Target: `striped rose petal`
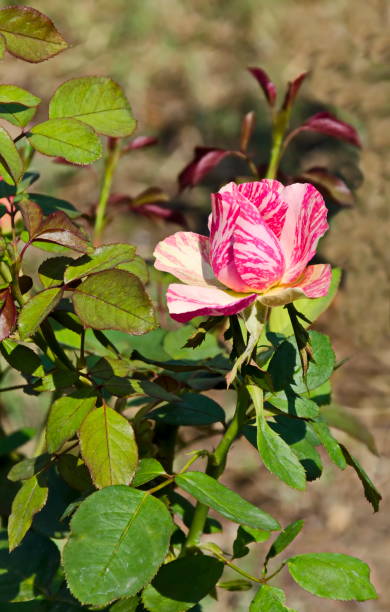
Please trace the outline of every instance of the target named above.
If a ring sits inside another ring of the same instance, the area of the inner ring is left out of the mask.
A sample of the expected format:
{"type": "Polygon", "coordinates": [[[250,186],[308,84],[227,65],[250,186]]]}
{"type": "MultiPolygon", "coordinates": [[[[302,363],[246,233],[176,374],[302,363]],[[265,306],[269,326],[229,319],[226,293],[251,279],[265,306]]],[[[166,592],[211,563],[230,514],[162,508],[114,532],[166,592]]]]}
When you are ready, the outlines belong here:
{"type": "Polygon", "coordinates": [[[283,227],[287,210],[287,204],[283,199],[281,194],[284,190],[284,185],[277,180],[265,179],[264,180],[246,183],[238,185],[238,191],[244,195],[259,211],[264,221],[273,232],[277,238],[279,238],[283,227]]]}
{"type": "Polygon", "coordinates": [[[210,261],[215,275],[221,283],[236,292],[247,292],[252,290],[240,277],[235,266],[233,251],[233,233],[240,209],[241,201],[247,201],[238,191],[235,183],[232,182],[227,185],[218,193],[212,195],[212,209],[211,222],[209,226],[210,232],[210,261]]]}
{"type": "Polygon", "coordinates": [[[167,301],[169,313],[174,320],[181,322],[186,322],[197,316],[228,316],[239,312],[247,307],[256,299],[257,295],[253,294],[244,296],[234,296],[215,287],[205,287],[174,284],[169,285],[167,293],[167,301]]]}
{"type": "Polygon", "coordinates": [[[304,297],[315,298],[325,296],[328,292],[331,280],[331,266],[328,264],[320,264],[307,267],[300,279],[297,283],[289,286],[280,286],[267,292],[263,295],[259,297],[259,301],[265,305],[272,307],[285,305],[293,301],[304,297]]]}
{"type": "Polygon", "coordinates": [[[285,271],[281,283],[286,284],[296,279],[301,275],[307,264],[314,256],[319,238],[327,231],[328,225],[326,220],[327,214],[325,203],[320,193],[310,184],[304,184],[296,183],[285,188],[282,195],[283,200],[287,203],[288,207],[280,238],[280,242],[286,264],[285,271]]]}
{"type": "Polygon", "coordinates": [[[277,239],[274,234],[263,220],[259,210],[245,198],[240,202],[240,212],[237,218],[233,236],[234,243],[233,247],[234,259],[239,275],[248,286],[257,291],[263,291],[278,283],[284,272],[284,259],[277,239]]]}
{"type": "Polygon", "coordinates": [[[192,232],[177,232],[158,243],[153,254],[156,258],[155,267],[159,270],[171,273],[184,283],[206,286],[210,284],[218,284],[209,262],[209,238],[192,232]]]}

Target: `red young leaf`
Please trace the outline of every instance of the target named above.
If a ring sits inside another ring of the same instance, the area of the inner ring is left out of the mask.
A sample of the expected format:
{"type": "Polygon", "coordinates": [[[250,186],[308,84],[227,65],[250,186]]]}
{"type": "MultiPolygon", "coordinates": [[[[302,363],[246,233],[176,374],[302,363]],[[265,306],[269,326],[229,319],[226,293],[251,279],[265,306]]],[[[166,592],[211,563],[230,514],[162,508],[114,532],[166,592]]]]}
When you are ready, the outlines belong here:
{"type": "Polygon", "coordinates": [[[12,296],[10,288],[7,288],[0,293],[0,299],[2,302],[0,313],[0,341],[2,341],[9,336],[12,332],[14,328],[16,323],[17,313],[15,305],[12,296]]]}
{"type": "Polygon", "coordinates": [[[254,111],[250,111],[250,112],[246,114],[242,122],[241,128],[240,143],[240,150],[246,153],[249,143],[255,124],[255,115],[254,111]]]}
{"type": "Polygon", "coordinates": [[[69,218],[63,211],[57,211],[47,216],[35,231],[34,236],[29,239],[48,242],[52,242],[72,249],[81,252],[86,252],[88,245],[88,240],[84,234],[69,218]]]}
{"type": "Polygon", "coordinates": [[[135,138],[132,141],[124,147],[123,152],[144,148],[155,145],[158,141],[158,139],[154,137],[140,136],[135,138]]]}
{"type": "Polygon", "coordinates": [[[28,232],[30,240],[34,236],[40,227],[42,223],[43,219],[43,214],[40,206],[33,201],[23,201],[16,203],[21,212],[23,218],[24,224],[28,232]]]}
{"type": "Polygon", "coordinates": [[[308,73],[304,72],[304,73],[300,74],[297,78],[289,82],[287,90],[282,107],[282,109],[286,109],[291,107],[294,102],[298,92],[302,84],[308,73]]]}
{"type": "Polygon", "coordinates": [[[132,211],[143,215],[149,217],[155,218],[159,218],[167,222],[174,223],[182,226],[187,227],[187,223],[185,217],[180,211],[172,209],[162,205],[150,203],[151,204],[145,204],[132,209],[132,211]]]}
{"type": "Polygon", "coordinates": [[[328,112],[324,111],[325,112],[320,112],[310,117],[300,126],[294,131],[294,135],[302,131],[315,131],[344,140],[357,147],[362,147],[358,132],[351,125],[340,120],[328,112]]]}
{"type": "Polygon", "coordinates": [[[263,69],[254,67],[248,67],[248,71],[252,74],[262,88],[268,102],[270,106],[273,106],[275,102],[277,94],[277,91],[275,86],[267,74],[263,69]]]}
{"type": "Polygon", "coordinates": [[[230,155],[234,155],[242,157],[242,153],[238,151],[234,151],[207,147],[195,147],[194,154],[195,152],[194,158],[182,171],[179,175],[178,179],[180,190],[181,191],[188,187],[192,187],[199,183],[204,177],[210,171],[226,157],[230,155]]]}
{"type": "Polygon", "coordinates": [[[326,168],[314,167],[303,172],[300,176],[295,178],[294,181],[301,182],[309,182],[314,184],[320,191],[323,190],[334,200],[340,205],[351,206],[354,204],[354,199],[353,194],[344,180],[337,176],[330,173],[326,168]]]}

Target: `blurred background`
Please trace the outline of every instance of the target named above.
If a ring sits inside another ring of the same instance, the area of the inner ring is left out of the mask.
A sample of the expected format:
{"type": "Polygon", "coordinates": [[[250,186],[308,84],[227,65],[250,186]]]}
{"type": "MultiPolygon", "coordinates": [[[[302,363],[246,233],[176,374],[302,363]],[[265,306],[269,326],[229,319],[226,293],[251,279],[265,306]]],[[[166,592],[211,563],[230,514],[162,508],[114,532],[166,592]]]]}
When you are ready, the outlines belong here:
{"type": "MultiPolygon", "coordinates": [[[[390,115],[390,51],[387,32],[390,4],[385,0],[168,0],[45,0],[25,3],[49,15],[73,48],[44,64],[30,65],[9,56],[2,64],[2,82],[20,85],[48,101],[55,88],[67,78],[90,75],[110,75],[125,89],[138,122],[138,134],[158,137],[158,146],[134,152],[122,161],[115,182],[115,192],[132,197],[151,186],[158,186],[168,193],[177,209],[186,211],[190,228],[203,232],[210,192],[243,170],[233,161],[224,161],[201,186],[177,196],[177,175],[191,158],[194,145],[237,148],[241,121],[245,113],[256,110],[256,130],[252,145],[259,163],[266,162],[269,149],[269,118],[261,90],[245,67],[262,66],[276,83],[281,98],[287,81],[309,69],[291,125],[320,110],[329,110],[358,128],[364,146],[361,152],[339,142],[316,135],[300,136],[285,159],[285,170],[295,174],[311,166],[329,165],[357,193],[354,206],[334,209],[330,232],[321,245],[321,256],[344,270],[343,285],[332,307],[316,326],[332,337],[338,360],[349,359],[334,375],[335,400],[353,411],[373,433],[380,457],[344,434],[336,433],[357,457],[385,498],[380,513],[374,515],[351,468],[340,474],[326,461],[327,468],[321,480],[311,483],[304,495],[290,489],[259,468],[256,453],[238,441],[223,480],[276,516],[285,525],[299,518],[306,519],[305,529],[290,549],[291,553],[327,551],[353,554],[369,563],[381,600],[363,604],[322,601],[304,592],[282,572],[276,583],[287,588],[289,606],[303,612],[339,610],[389,611],[390,597],[387,583],[390,570],[389,506],[390,428],[390,337],[389,322],[390,218],[385,186],[389,173],[390,115]]],[[[47,173],[38,191],[63,197],[87,212],[96,201],[99,189],[98,176],[94,168],[74,169],[37,156],[34,167],[47,173]]],[[[135,242],[143,256],[150,257],[156,241],[181,228],[172,224],[114,212],[105,238],[135,242]]],[[[204,606],[210,612],[248,610],[249,595],[228,593],[204,606]]],[[[246,568],[257,568],[260,546],[242,562],[246,568]]],[[[15,410],[20,425],[26,425],[24,412],[15,410]]]]}

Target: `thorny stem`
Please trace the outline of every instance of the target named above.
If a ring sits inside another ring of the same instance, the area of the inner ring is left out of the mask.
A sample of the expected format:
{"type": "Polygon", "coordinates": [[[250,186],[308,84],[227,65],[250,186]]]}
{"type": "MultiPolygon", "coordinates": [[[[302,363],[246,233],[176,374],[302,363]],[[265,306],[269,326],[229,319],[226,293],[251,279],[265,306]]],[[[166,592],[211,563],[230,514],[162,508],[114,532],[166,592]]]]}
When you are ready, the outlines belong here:
{"type": "MultiPolygon", "coordinates": [[[[249,396],[245,388],[239,390],[236,410],[232,420],[224,435],[217,446],[214,452],[209,455],[206,472],[210,476],[216,479],[222,474],[225,468],[228,451],[241,430],[246,418],[246,413],[249,403],[249,396]]],[[[203,532],[209,508],[208,506],[198,501],[195,509],[192,522],[189,530],[186,542],[186,549],[196,547],[203,532]]]]}
{"type": "Polygon", "coordinates": [[[94,241],[96,245],[99,245],[106,220],[106,214],[107,204],[109,197],[113,178],[115,170],[121,155],[121,141],[117,139],[112,149],[108,153],[106,159],[102,185],[101,188],[100,195],[96,210],[96,215],[94,231],[94,241]]]}

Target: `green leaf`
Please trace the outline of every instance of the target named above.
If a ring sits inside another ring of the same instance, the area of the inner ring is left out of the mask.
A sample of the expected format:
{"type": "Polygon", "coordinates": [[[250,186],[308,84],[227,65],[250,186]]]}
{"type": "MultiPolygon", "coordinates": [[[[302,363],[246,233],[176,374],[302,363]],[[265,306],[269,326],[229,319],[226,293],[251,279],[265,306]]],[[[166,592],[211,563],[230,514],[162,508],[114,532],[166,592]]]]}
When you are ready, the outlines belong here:
{"type": "Polygon", "coordinates": [[[19,547],[10,553],[8,551],[8,545],[4,529],[0,534],[0,565],[1,569],[0,578],[0,596],[1,610],[5,608],[7,602],[23,602],[36,599],[38,592],[47,591],[60,562],[58,547],[47,538],[33,532],[28,533],[19,547]]]}
{"type": "Polygon", "coordinates": [[[202,345],[195,348],[184,348],[190,336],[194,333],[194,327],[191,325],[185,325],[173,331],[168,332],[163,339],[163,347],[166,352],[173,359],[177,360],[181,359],[196,360],[208,359],[220,354],[221,350],[218,345],[216,338],[210,334],[207,335],[202,345]]]}
{"type": "Polygon", "coordinates": [[[93,490],[93,484],[88,470],[81,458],[70,453],[61,454],[57,462],[59,473],[65,482],[72,488],[78,491],[83,492],[93,490]]]}
{"type": "Polygon", "coordinates": [[[84,419],[91,411],[95,406],[97,398],[96,393],[93,388],[87,388],[83,389],[79,389],[68,395],[57,399],[52,405],[49,414],[46,431],[46,439],[48,451],[53,453],[60,449],[64,442],[72,438],[80,427],[84,419]]]}
{"type": "Polygon", "coordinates": [[[267,565],[268,561],[279,554],[288,547],[291,542],[295,539],[302,529],[304,524],[304,520],[299,520],[292,523],[285,528],[283,530],[277,537],[270,548],[265,558],[265,565],[267,565]]]}
{"type": "Polygon", "coordinates": [[[7,339],[1,343],[0,348],[1,353],[11,367],[22,373],[23,375],[40,377],[44,375],[44,369],[40,359],[36,353],[32,349],[28,347],[7,339]]]}
{"type": "Polygon", "coordinates": [[[233,543],[233,558],[240,558],[245,556],[249,553],[249,549],[247,544],[254,542],[264,542],[270,537],[270,533],[267,531],[252,528],[245,526],[240,525],[238,529],[236,538],[233,543]]]}
{"type": "Polygon", "coordinates": [[[19,127],[25,127],[32,119],[36,112],[36,108],[42,100],[26,90],[14,85],[0,85],[0,117],[19,127]]]}
{"type": "Polygon", "coordinates": [[[135,488],[140,486],[146,483],[163,474],[165,474],[165,470],[159,461],[153,458],[144,458],[140,460],[137,468],[131,485],[135,488]]]}
{"type": "Polygon", "coordinates": [[[64,50],[69,46],[55,27],[53,23],[48,17],[32,7],[22,6],[11,6],[0,10],[0,33],[5,40],[7,50],[13,55],[26,61],[34,63],[41,62],[50,58],[64,50]]]}
{"type": "Polygon", "coordinates": [[[343,431],[355,439],[366,445],[367,447],[373,454],[378,455],[375,440],[372,434],[367,427],[365,423],[356,416],[355,412],[337,404],[333,403],[332,404],[321,406],[321,414],[328,425],[337,429],[343,431]]]}
{"type": "Polygon", "coordinates": [[[288,560],[288,568],[292,577],[301,587],[317,596],[331,599],[342,600],[364,601],[378,598],[375,589],[369,580],[370,572],[369,567],[363,562],[355,557],[333,553],[318,553],[316,554],[304,554],[293,557],[288,560]]]}
{"type": "Polygon", "coordinates": [[[280,529],[279,523],[271,516],[245,500],[236,493],[204,473],[194,471],[178,475],[175,479],[178,486],[194,497],[199,501],[209,506],[224,516],[234,522],[258,529],[262,529],[270,531],[280,529]]]}
{"type": "Polygon", "coordinates": [[[44,215],[50,215],[51,213],[61,211],[65,213],[69,218],[73,219],[78,217],[82,214],[74,206],[74,205],[67,201],[50,195],[35,193],[28,193],[28,199],[38,204],[42,211],[44,215]]]}
{"type": "Polygon", "coordinates": [[[117,264],[116,268],[126,271],[138,277],[143,284],[146,284],[149,280],[149,272],[148,267],[145,261],[139,256],[136,254],[132,260],[126,263],[117,264]]]}
{"type": "Polygon", "coordinates": [[[91,411],[84,420],[79,431],[80,444],[82,456],[91,474],[92,480],[97,488],[102,488],[112,485],[131,483],[138,461],[138,453],[133,430],[128,421],[109,406],[104,405],[91,411]]]}
{"type": "MultiPolygon", "coordinates": [[[[337,291],[341,278],[341,269],[337,268],[332,268],[332,278],[329,290],[326,296],[319,298],[305,298],[299,299],[294,302],[296,309],[312,322],[313,322],[326,310],[333,300],[337,291]]],[[[281,306],[279,307],[273,307],[271,310],[268,326],[269,331],[287,336],[293,335],[293,331],[287,309],[281,306]]],[[[309,327],[309,322],[301,321],[303,327],[309,327]]]]}
{"type": "Polygon", "coordinates": [[[43,286],[47,288],[54,286],[62,285],[64,281],[64,274],[67,267],[74,260],[71,258],[63,256],[49,258],[43,261],[39,267],[38,272],[39,278],[43,286]]]}
{"type": "MultiPolygon", "coordinates": [[[[0,173],[4,181],[12,185],[18,183],[23,173],[23,163],[18,151],[12,139],[4,128],[0,127],[0,173]]],[[[1,16],[1,9],[0,14],[1,16]]]]}
{"type": "Polygon", "coordinates": [[[278,395],[273,395],[267,396],[267,400],[265,407],[269,409],[268,403],[279,410],[293,416],[297,416],[301,418],[306,418],[315,419],[319,414],[319,408],[315,402],[307,398],[298,396],[291,393],[279,392],[278,395]]]}
{"type": "Polygon", "coordinates": [[[1,33],[0,35],[0,59],[3,59],[6,49],[5,39],[1,33]]]}
{"type": "Polygon", "coordinates": [[[225,416],[223,409],[212,399],[204,395],[192,393],[187,393],[182,395],[180,401],[169,403],[157,408],[145,416],[149,418],[174,425],[206,425],[218,422],[224,422],[225,416]]]}
{"type": "Polygon", "coordinates": [[[261,585],[249,607],[249,612],[287,612],[288,608],[284,607],[285,595],[281,589],[267,585],[261,585]]]}
{"type": "Polygon", "coordinates": [[[22,340],[23,340],[34,334],[41,323],[56,306],[59,302],[64,291],[60,288],[45,289],[28,300],[21,310],[18,321],[19,333],[22,340]]]}
{"type": "Polygon", "coordinates": [[[91,274],[115,268],[120,264],[131,262],[135,255],[135,247],[130,244],[115,244],[105,245],[98,247],[91,253],[73,261],[71,265],[67,269],[65,275],[65,281],[69,282],[91,274]]]}
{"type": "Polygon", "coordinates": [[[49,119],[64,118],[73,118],[89,125],[99,133],[113,137],[124,137],[129,136],[134,132],[136,125],[129,103],[120,86],[108,77],[83,77],[69,80],[59,86],[50,102],[49,111],[49,119]]]}
{"type": "Polygon", "coordinates": [[[133,275],[121,270],[107,270],[90,276],[74,290],[72,298],[75,310],[85,327],[91,327],[98,330],[107,329],[114,329],[137,335],[145,333],[153,329],[157,325],[152,304],[139,279],[133,275]]]}
{"type": "Polygon", "coordinates": [[[113,604],[110,608],[110,612],[136,612],[139,602],[139,598],[136,596],[120,600],[113,604]]]}
{"type": "Polygon", "coordinates": [[[299,354],[296,346],[295,339],[291,338],[280,344],[273,356],[268,367],[268,371],[271,376],[274,390],[277,391],[282,390],[291,385],[294,392],[299,394],[318,387],[324,383],[332,374],[335,364],[335,356],[329,339],[327,336],[316,331],[309,331],[310,341],[313,353],[314,361],[309,363],[308,371],[306,377],[303,376],[302,369],[300,363],[299,354]]]}
{"type": "Polygon", "coordinates": [[[266,467],[288,485],[299,490],[304,490],[306,486],[305,470],[300,463],[297,457],[286,442],[269,426],[264,416],[263,403],[262,397],[263,393],[261,389],[252,385],[248,385],[248,389],[255,407],[256,413],[257,441],[257,446],[261,459],[266,467]]]}
{"type": "Polygon", "coordinates": [[[43,508],[47,500],[48,494],[48,488],[46,484],[40,476],[34,476],[24,482],[16,495],[12,504],[11,514],[9,518],[8,527],[9,548],[10,552],[19,545],[31,525],[33,516],[43,508]]]}
{"type": "Polygon", "coordinates": [[[351,455],[347,449],[342,445],[340,445],[345,458],[348,465],[350,465],[355,471],[363,486],[366,499],[370,502],[375,512],[379,511],[379,504],[382,498],[381,494],[378,491],[375,486],[370,479],[365,471],[355,457],[351,455]]]}
{"type": "Polygon", "coordinates": [[[148,612],[182,612],[191,608],[211,591],[221,576],[225,565],[211,556],[197,555],[181,558],[162,566],[157,575],[142,593],[142,601],[148,612]],[[197,579],[188,579],[192,576],[197,579]]]}
{"type": "Polygon", "coordinates": [[[91,495],[81,504],[72,519],[70,537],[63,551],[63,562],[70,591],[84,604],[105,605],[117,598],[131,597],[149,583],[163,562],[167,552],[173,527],[172,519],[165,505],[158,499],[141,491],[120,485],[106,488],[91,495]]]}
{"type": "Polygon", "coordinates": [[[345,469],[346,465],[346,461],[341,448],[338,442],[332,435],[327,424],[324,422],[318,421],[312,423],[312,427],[320,439],[322,444],[328,453],[332,461],[341,469],[345,469]]]}
{"type": "Polygon", "coordinates": [[[59,156],[72,163],[83,165],[92,163],[99,159],[102,155],[102,144],[97,134],[92,128],[85,124],[74,119],[50,119],[48,121],[35,125],[28,134],[30,142],[34,149],[43,154],[56,157],[59,156]]]}
{"type": "Polygon", "coordinates": [[[35,457],[25,459],[20,461],[14,465],[8,473],[7,476],[8,479],[14,482],[21,480],[26,480],[31,478],[47,468],[50,464],[51,459],[49,453],[44,453],[35,457]]]}

